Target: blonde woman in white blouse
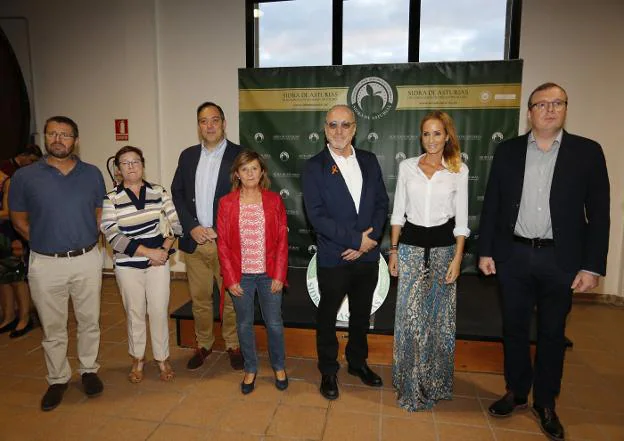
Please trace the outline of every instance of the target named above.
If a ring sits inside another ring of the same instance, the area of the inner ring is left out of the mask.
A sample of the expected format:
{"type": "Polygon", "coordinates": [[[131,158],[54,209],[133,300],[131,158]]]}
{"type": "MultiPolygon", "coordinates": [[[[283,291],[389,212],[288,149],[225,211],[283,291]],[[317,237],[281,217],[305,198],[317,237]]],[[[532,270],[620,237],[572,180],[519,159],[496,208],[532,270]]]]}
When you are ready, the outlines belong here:
{"type": "Polygon", "coordinates": [[[456,295],[456,281],[459,276],[465,240],[469,235],[468,222],[468,167],[462,163],[458,140],[453,121],[446,112],[434,111],[423,118],[420,125],[420,139],[424,154],[400,162],[391,223],[391,246],[389,260],[390,274],[399,278],[396,308],[393,374],[393,385],[397,389],[399,405],[409,411],[430,409],[439,399],[452,399],[455,337],[456,295]]]}

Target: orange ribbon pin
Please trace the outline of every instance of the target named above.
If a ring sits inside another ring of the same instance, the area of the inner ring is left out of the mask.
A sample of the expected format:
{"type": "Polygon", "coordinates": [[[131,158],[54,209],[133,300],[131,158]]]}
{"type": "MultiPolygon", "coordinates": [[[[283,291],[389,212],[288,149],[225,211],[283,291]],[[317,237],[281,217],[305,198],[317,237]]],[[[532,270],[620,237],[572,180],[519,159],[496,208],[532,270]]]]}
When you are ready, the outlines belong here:
{"type": "Polygon", "coordinates": [[[332,175],[337,174],[339,173],[339,169],[338,169],[337,165],[332,165],[331,169],[331,173],[332,175]]]}

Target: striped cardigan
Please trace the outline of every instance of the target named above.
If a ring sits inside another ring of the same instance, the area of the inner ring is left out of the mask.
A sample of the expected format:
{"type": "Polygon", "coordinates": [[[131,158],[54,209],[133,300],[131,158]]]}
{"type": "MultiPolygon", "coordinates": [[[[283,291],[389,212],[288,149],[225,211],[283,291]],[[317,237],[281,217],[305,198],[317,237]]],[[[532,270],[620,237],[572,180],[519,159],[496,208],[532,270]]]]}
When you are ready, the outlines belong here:
{"type": "Polygon", "coordinates": [[[144,257],[134,256],[139,244],[150,248],[157,248],[163,244],[164,238],[160,232],[159,223],[161,211],[166,215],[176,236],[181,235],[182,229],[173,202],[162,186],[144,181],[138,199],[132,191],[127,189],[121,184],[107,194],[103,202],[102,219],[100,229],[113,248],[113,257],[115,265],[138,268],[148,268],[150,259],[144,257]]]}

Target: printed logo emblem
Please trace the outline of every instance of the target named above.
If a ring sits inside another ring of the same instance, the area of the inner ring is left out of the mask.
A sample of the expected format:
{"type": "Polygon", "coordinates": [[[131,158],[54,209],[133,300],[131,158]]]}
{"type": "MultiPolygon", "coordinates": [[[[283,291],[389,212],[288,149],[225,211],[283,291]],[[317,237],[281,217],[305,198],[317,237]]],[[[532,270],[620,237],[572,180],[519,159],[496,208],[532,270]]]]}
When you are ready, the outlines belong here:
{"type": "Polygon", "coordinates": [[[284,199],[289,198],[290,194],[289,190],[284,188],[285,189],[281,189],[279,193],[283,200],[284,199]]]}
{"type": "MultiPolygon", "coordinates": [[[[384,258],[380,255],[378,270],[378,281],[373,294],[373,300],[371,310],[372,315],[383,304],[387,296],[389,290],[390,280],[387,263],[384,258]]],[[[308,266],[306,276],[308,293],[314,304],[318,307],[320,299],[320,291],[318,286],[317,271],[317,259],[315,254],[311,259],[308,266]]],[[[349,308],[348,297],[344,298],[336,318],[338,322],[349,322],[349,308]]],[[[316,251],[316,246],[312,245],[307,249],[312,254],[312,246],[316,251]]],[[[339,325],[344,326],[344,323],[339,325]]]]}
{"type": "Polygon", "coordinates": [[[503,133],[499,132],[494,132],[491,137],[492,141],[496,143],[500,143],[504,138],[504,137],[503,133]]]}
{"type": "Polygon", "coordinates": [[[254,140],[258,143],[262,143],[264,140],[264,134],[260,132],[257,132],[254,136],[254,140]]]}
{"type": "Polygon", "coordinates": [[[367,77],[358,82],[350,94],[350,103],[357,115],[366,119],[379,119],[386,115],[391,109],[394,103],[394,93],[389,83],[383,79],[378,77],[367,77]]]}
{"type": "Polygon", "coordinates": [[[373,132],[372,132],[368,134],[367,139],[370,143],[374,143],[375,142],[379,139],[379,135],[377,133],[373,132]]]}
{"type": "Polygon", "coordinates": [[[280,154],[280,160],[283,162],[285,162],[289,160],[289,153],[285,151],[282,151],[280,154]]]}
{"type": "Polygon", "coordinates": [[[486,103],[491,100],[491,93],[488,91],[486,90],[481,92],[479,97],[481,102],[486,103]]]}
{"type": "Polygon", "coordinates": [[[310,142],[314,143],[318,142],[320,138],[318,133],[314,132],[313,132],[309,134],[308,138],[310,142]]]}
{"type": "Polygon", "coordinates": [[[314,255],[317,251],[317,246],[315,245],[310,245],[308,248],[308,250],[309,254],[314,255]]]}
{"type": "Polygon", "coordinates": [[[398,152],[395,156],[395,160],[398,162],[400,162],[406,159],[406,154],[403,152],[398,152]]]}
{"type": "Polygon", "coordinates": [[[465,163],[467,163],[469,159],[469,156],[467,152],[462,152],[461,155],[462,161],[465,163]]]}

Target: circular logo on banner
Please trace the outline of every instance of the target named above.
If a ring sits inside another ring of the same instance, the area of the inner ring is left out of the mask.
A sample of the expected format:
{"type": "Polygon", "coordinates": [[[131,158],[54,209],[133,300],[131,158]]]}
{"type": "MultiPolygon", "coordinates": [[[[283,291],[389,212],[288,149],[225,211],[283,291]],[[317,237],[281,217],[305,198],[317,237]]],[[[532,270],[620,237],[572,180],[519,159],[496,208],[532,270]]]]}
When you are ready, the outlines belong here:
{"type": "MultiPolygon", "coordinates": [[[[384,258],[380,255],[378,271],[378,281],[373,295],[373,299],[371,311],[371,315],[376,312],[386,299],[389,288],[390,281],[387,263],[384,258]]],[[[318,286],[316,253],[309,262],[306,276],[308,293],[314,304],[318,307],[320,299],[320,291],[318,286]]],[[[337,315],[337,320],[341,321],[348,322],[349,318],[349,310],[348,297],[345,296],[337,315]]]]}
{"type": "Polygon", "coordinates": [[[310,245],[308,248],[308,250],[309,254],[313,255],[315,254],[317,250],[317,246],[315,245],[310,245]]]}
{"type": "Polygon", "coordinates": [[[406,159],[406,154],[403,152],[398,152],[395,156],[395,160],[398,162],[400,162],[406,159]]]}
{"type": "Polygon", "coordinates": [[[468,163],[469,160],[469,156],[467,152],[462,152],[461,155],[462,160],[464,163],[468,163]]]}
{"type": "Polygon", "coordinates": [[[500,143],[504,138],[504,137],[503,133],[499,132],[494,132],[491,137],[492,141],[496,143],[500,143]]]}
{"type": "Polygon", "coordinates": [[[376,132],[372,132],[368,134],[367,139],[370,143],[374,143],[375,142],[379,139],[379,135],[376,132]]]}
{"type": "Polygon", "coordinates": [[[491,93],[487,90],[485,90],[481,92],[479,97],[481,102],[486,103],[491,100],[491,93]]]}
{"type": "Polygon", "coordinates": [[[280,160],[283,162],[285,162],[289,160],[289,153],[285,151],[282,151],[280,154],[280,160]]]}
{"type": "Polygon", "coordinates": [[[314,143],[318,142],[320,138],[319,134],[315,132],[311,132],[308,137],[309,141],[313,143],[314,143]]]}
{"type": "Polygon", "coordinates": [[[288,189],[284,188],[285,189],[281,189],[279,193],[283,200],[289,197],[290,195],[290,193],[288,189]]]}
{"type": "Polygon", "coordinates": [[[367,77],[358,82],[351,92],[350,97],[351,106],[358,116],[367,119],[378,119],[386,115],[392,108],[394,101],[394,93],[389,83],[383,79],[378,77],[367,77]]]}
{"type": "Polygon", "coordinates": [[[264,141],[264,137],[263,133],[259,132],[256,132],[254,136],[254,140],[258,143],[262,143],[264,141]]]}

